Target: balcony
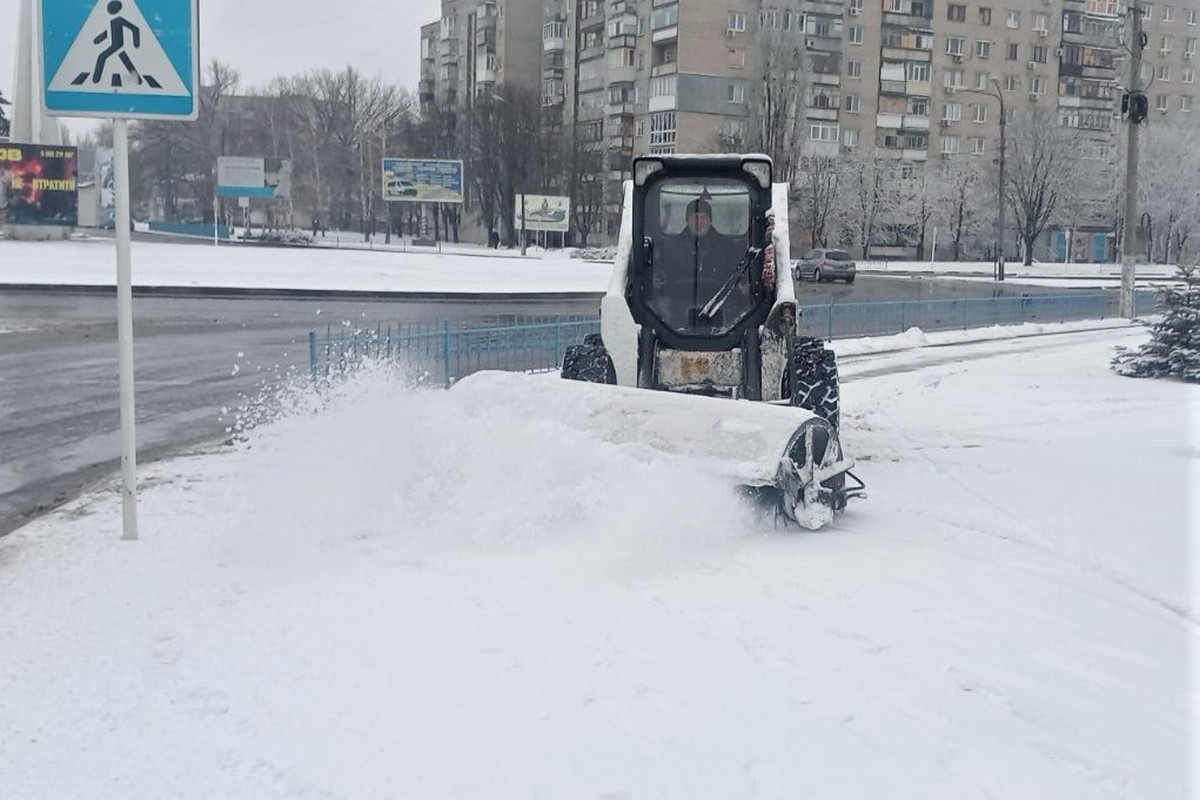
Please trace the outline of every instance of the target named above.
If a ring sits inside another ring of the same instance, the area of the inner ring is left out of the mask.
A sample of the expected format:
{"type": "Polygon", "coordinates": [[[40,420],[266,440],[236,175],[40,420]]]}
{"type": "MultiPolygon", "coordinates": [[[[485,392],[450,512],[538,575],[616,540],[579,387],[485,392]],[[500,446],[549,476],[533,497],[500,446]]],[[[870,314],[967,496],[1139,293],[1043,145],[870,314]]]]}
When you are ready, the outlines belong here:
{"type": "Polygon", "coordinates": [[[678,66],[677,62],[671,62],[652,67],[651,72],[651,77],[657,77],[666,75],[675,74],[678,70],[678,66]]]}
{"type": "Polygon", "coordinates": [[[831,121],[835,122],[838,120],[839,110],[837,107],[829,107],[823,108],[809,107],[804,110],[806,118],[812,120],[831,121]]]}
{"type": "Polygon", "coordinates": [[[651,37],[652,42],[658,43],[670,41],[678,39],[678,25],[672,25],[672,26],[653,31],[651,37]]]}
{"type": "Polygon", "coordinates": [[[608,116],[623,116],[627,115],[631,116],[635,113],[633,100],[628,100],[618,103],[610,103],[607,108],[607,112],[608,116]]]}
{"type": "Polygon", "coordinates": [[[609,85],[626,83],[631,84],[636,80],[637,74],[636,66],[622,66],[620,67],[613,67],[609,69],[608,74],[609,85]]]}
{"type": "Polygon", "coordinates": [[[543,38],[543,52],[560,52],[565,50],[565,41],[564,37],[543,38]]]}

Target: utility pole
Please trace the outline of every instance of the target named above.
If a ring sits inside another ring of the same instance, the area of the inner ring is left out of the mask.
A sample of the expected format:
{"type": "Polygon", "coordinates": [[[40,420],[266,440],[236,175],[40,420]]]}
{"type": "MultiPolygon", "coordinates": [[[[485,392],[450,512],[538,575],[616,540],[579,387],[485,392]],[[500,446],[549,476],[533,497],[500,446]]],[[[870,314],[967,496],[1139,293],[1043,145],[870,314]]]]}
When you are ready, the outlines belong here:
{"type": "Polygon", "coordinates": [[[1126,160],[1125,205],[1119,314],[1123,317],[1131,319],[1135,316],[1134,304],[1135,274],[1135,236],[1137,216],[1138,167],[1138,150],[1140,126],[1146,118],[1148,111],[1148,101],[1140,89],[1142,53],[1145,43],[1145,35],[1142,30],[1142,12],[1136,0],[1132,0],[1127,11],[1131,20],[1130,55],[1130,72],[1126,99],[1122,103],[1122,110],[1127,112],[1128,130],[1126,160]]]}
{"type": "Polygon", "coordinates": [[[1005,281],[1005,261],[1004,248],[1005,238],[1006,172],[1005,168],[1006,150],[1006,134],[1007,116],[1002,87],[998,79],[993,76],[991,80],[996,91],[996,96],[999,102],[1000,115],[999,124],[1000,140],[999,149],[998,227],[997,238],[997,261],[996,276],[998,281],[1005,281]]]}

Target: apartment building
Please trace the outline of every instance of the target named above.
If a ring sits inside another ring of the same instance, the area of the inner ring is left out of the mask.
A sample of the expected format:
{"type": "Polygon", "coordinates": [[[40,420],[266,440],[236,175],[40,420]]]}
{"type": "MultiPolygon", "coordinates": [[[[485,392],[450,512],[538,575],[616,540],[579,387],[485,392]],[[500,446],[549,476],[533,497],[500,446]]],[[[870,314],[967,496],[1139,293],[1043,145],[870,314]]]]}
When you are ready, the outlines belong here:
{"type": "Polygon", "coordinates": [[[449,112],[470,107],[482,93],[499,93],[504,85],[538,86],[541,73],[541,27],[543,8],[541,0],[442,0],[442,15],[439,20],[421,27],[420,51],[421,67],[418,94],[423,107],[433,104],[449,112]]]}
{"type": "MultiPolygon", "coordinates": [[[[1001,105],[1008,123],[1025,118],[1027,109],[1045,109],[1044,118],[1077,132],[1082,153],[1109,169],[1119,168],[1124,125],[1117,106],[1128,80],[1124,3],[1117,0],[546,0],[532,5],[523,0],[443,0],[443,20],[422,30],[422,101],[459,102],[506,78],[540,81],[545,122],[552,131],[574,136],[601,164],[592,177],[606,184],[607,219],[598,233],[615,233],[619,188],[635,154],[743,149],[757,120],[755,109],[772,36],[804,39],[802,154],[806,156],[836,155],[862,148],[915,166],[963,156],[982,156],[994,162],[999,147],[1001,105]],[[514,29],[518,21],[538,31],[519,40],[514,29]],[[517,41],[527,49],[518,65],[512,56],[517,41]]],[[[1195,102],[1200,0],[1172,0],[1173,5],[1141,2],[1146,40],[1142,83],[1156,116],[1191,115],[1195,102]]],[[[1111,215],[1100,202],[1092,219],[1079,220],[1080,229],[1095,227],[1100,238],[1082,245],[1098,257],[1111,243],[1111,215]]]]}

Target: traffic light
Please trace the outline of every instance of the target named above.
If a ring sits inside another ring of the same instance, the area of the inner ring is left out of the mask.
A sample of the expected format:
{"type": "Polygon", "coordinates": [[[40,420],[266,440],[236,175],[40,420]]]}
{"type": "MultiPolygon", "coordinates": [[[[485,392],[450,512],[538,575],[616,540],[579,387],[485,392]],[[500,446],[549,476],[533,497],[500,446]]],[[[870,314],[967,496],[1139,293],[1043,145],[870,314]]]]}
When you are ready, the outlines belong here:
{"type": "Polygon", "coordinates": [[[1130,97],[1129,93],[1123,93],[1121,97],[1120,110],[1121,115],[1124,116],[1129,113],[1130,103],[1130,97]]]}
{"type": "Polygon", "coordinates": [[[1135,92],[1130,95],[1129,106],[1129,113],[1130,121],[1135,124],[1139,124],[1145,121],[1148,115],[1148,98],[1143,92],[1135,92]]]}

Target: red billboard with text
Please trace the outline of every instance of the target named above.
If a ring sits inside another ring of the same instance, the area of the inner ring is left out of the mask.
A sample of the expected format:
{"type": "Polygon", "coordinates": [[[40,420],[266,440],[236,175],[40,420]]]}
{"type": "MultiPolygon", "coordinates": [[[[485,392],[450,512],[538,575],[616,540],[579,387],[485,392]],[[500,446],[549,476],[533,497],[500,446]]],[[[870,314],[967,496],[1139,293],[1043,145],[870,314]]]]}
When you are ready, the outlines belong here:
{"type": "Polygon", "coordinates": [[[48,225],[72,227],[77,225],[77,148],[61,146],[0,143],[0,224],[19,225],[48,225]]]}

